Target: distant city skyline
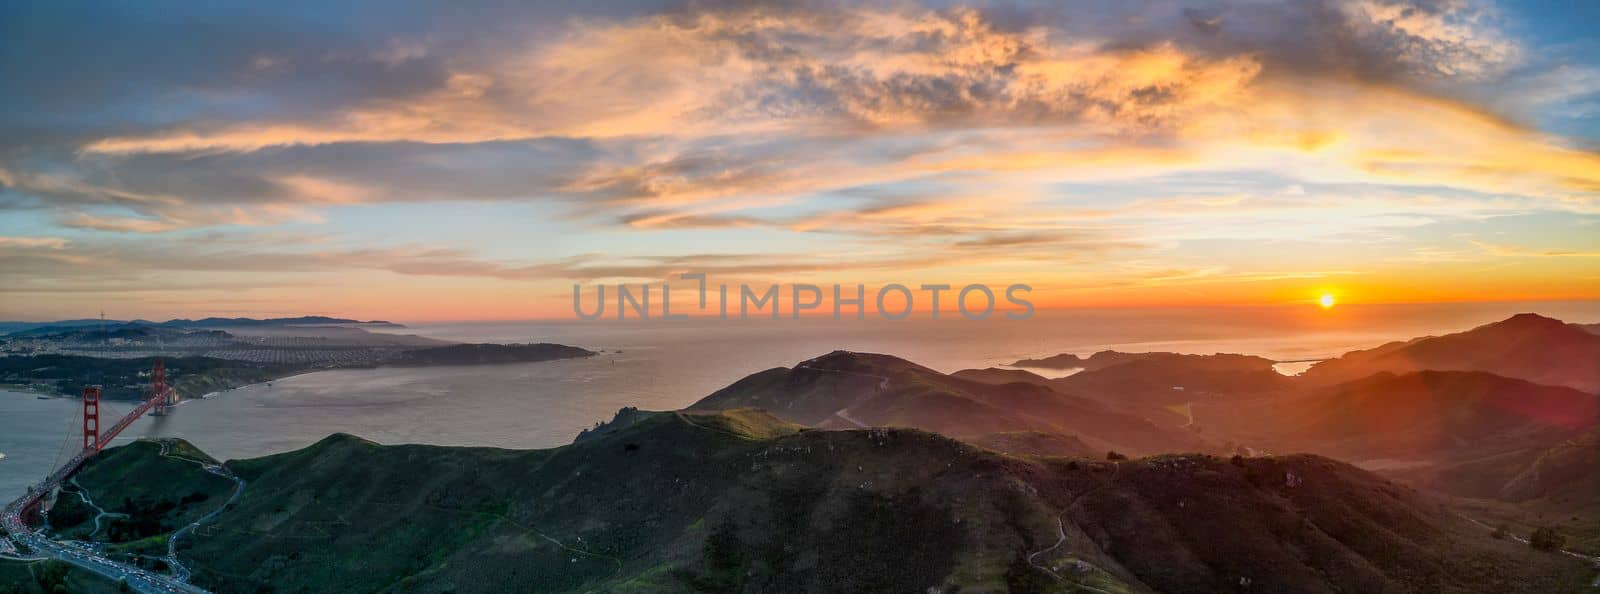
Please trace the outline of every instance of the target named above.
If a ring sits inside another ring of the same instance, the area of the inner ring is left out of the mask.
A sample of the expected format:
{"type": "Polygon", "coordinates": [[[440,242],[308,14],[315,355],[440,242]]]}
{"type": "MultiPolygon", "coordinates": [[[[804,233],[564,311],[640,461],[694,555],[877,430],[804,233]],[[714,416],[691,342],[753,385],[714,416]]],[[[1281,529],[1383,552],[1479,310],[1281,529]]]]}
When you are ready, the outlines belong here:
{"type": "Polygon", "coordinates": [[[571,319],[572,285],[658,284],[697,271],[729,284],[1028,284],[1038,308],[1292,304],[1335,312],[1347,304],[1600,299],[1600,42],[1593,33],[1600,6],[1543,2],[1336,0],[1247,2],[701,3],[599,1],[573,5],[376,3],[332,8],[312,2],[116,4],[12,1],[0,10],[0,319],[149,318],[315,314],[386,320],[571,319]]]}

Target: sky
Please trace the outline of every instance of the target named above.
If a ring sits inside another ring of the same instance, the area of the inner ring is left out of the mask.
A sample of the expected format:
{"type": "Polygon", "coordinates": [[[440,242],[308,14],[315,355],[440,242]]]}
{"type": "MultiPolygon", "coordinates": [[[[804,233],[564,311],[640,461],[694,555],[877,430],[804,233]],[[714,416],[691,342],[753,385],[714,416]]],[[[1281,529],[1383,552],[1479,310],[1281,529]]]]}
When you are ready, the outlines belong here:
{"type": "Polygon", "coordinates": [[[404,320],[571,318],[573,286],[676,283],[681,273],[705,273],[712,284],[988,284],[1028,284],[1038,307],[1314,304],[1326,293],[1345,303],[1600,299],[1600,4],[1546,1],[1400,0],[978,2],[590,2],[3,2],[0,15],[0,319],[145,318],[316,314],[404,320]]]}

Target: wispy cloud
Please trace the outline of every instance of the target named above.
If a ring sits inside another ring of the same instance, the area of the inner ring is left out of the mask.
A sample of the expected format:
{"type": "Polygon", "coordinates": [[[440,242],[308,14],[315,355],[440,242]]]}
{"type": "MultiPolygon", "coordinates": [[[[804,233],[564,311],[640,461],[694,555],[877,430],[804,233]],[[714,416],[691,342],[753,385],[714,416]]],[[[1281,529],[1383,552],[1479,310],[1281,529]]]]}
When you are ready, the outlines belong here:
{"type": "Polygon", "coordinates": [[[1532,257],[1548,257],[1563,258],[1572,257],[1583,258],[1600,257],[1600,251],[1591,251],[1564,249],[1542,249],[1478,241],[1470,242],[1487,254],[1499,257],[1527,258],[1532,257]]]}
{"type": "Polygon", "coordinates": [[[0,247],[42,248],[58,250],[66,248],[68,243],[67,239],[56,237],[28,237],[0,236],[0,247]]]}
{"type": "MultiPolygon", "coordinates": [[[[532,43],[509,41],[492,53],[456,53],[421,42],[390,39],[364,53],[341,49],[319,60],[367,65],[405,80],[392,94],[358,93],[336,107],[258,117],[199,119],[80,143],[74,149],[93,169],[21,176],[7,185],[57,204],[112,203],[175,227],[276,221],[304,206],[377,201],[449,199],[599,198],[639,207],[618,220],[632,224],[696,219],[667,215],[690,204],[763,195],[801,198],[828,190],[964,172],[1062,175],[1075,169],[1134,171],[1219,167],[1243,154],[1265,161],[1291,161],[1314,174],[1564,196],[1594,193],[1597,158],[1434,93],[1430,80],[1492,76],[1518,61],[1520,48],[1491,25],[1493,11],[1467,4],[1366,1],[1172,11],[1153,6],[1132,11],[1152,28],[1041,13],[1021,27],[974,8],[760,6],[686,9],[660,14],[569,21],[564,34],[532,43]],[[520,144],[565,163],[565,168],[535,166],[524,175],[481,175],[471,155],[525,156],[520,144]],[[413,158],[446,184],[413,184],[417,176],[395,175],[393,156],[413,158]],[[322,173],[306,151],[336,144],[339,171],[322,173]],[[1409,124],[1404,135],[1388,132],[1397,120],[1409,124]],[[197,180],[196,170],[224,164],[197,180]]],[[[284,72],[258,82],[258,94],[287,91],[306,58],[255,52],[241,68],[284,72]]],[[[698,218],[717,225],[739,217],[698,218]]]]}
{"type": "MultiPolygon", "coordinates": [[[[284,275],[355,269],[393,274],[503,280],[656,278],[691,264],[734,276],[903,267],[1036,267],[1098,255],[1150,273],[1144,282],[1171,283],[1194,278],[1245,280],[1282,270],[1234,261],[1206,266],[1187,261],[1190,243],[1215,239],[1345,241],[1438,221],[1540,211],[1592,216],[1600,210],[1600,154],[1581,130],[1542,129],[1542,116],[1593,100],[1597,66],[1537,61],[1538,47],[1487,0],[1343,0],[1145,3],[1107,1],[1058,7],[1008,3],[691,3],[664,7],[481,5],[441,14],[408,12],[385,28],[339,10],[323,11],[319,28],[252,7],[219,8],[203,28],[106,9],[87,16],[67,7],[33,6],[38,34],[0,40],[3,55],[36,56],[41,68],[0,60],[0,208],[45,220],[62,245],[1,244],[22,268],[80,277],[117,272],[252,270],[284,275]],[[402,247],[364,235],[334,247],[183,246],[195,229],[329,226],[338,214],[407,205],[435,205],[442,214],[461,204],[538,205],[540,221],[598,255],[506,254],[491,245],[429,244],[426,221],[409,223],[412,242],[402,247]],[[725,253],[680,263],[685,234],[712,239],[725,253]],[[727,237],[759,231],[784,242],[771,253],[737,249],[727,237]],[[883,251],[854,261],[828,244],[883,251]],[[1211,189],[1183,184],[1226,178],[1211,189]]],[[[1506,257],[1508,250],[1406,245],[1418,258],[1506,257]]]]}

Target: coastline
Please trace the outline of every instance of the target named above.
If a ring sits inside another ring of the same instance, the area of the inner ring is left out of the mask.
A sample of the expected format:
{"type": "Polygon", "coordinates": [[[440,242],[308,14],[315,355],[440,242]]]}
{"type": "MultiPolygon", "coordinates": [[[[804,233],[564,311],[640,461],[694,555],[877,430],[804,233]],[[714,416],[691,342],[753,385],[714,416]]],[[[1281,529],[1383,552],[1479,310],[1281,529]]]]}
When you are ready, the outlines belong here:
{"type": "Polygon", "coordinates": [[[61,398],[70,397],[67,395],[57,394],[53,392],[41,390],[31,385],[13,384],[0,384],[0,392],[9,392],[56,398],[61,398]]]}

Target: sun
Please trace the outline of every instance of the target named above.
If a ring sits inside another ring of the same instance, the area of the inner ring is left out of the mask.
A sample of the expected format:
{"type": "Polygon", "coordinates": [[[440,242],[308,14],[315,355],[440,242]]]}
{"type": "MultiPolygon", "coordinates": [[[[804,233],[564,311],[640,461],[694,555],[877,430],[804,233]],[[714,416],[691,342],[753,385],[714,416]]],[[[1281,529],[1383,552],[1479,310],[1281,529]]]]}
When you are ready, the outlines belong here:
{"type": "Polygon", "coordinates": [[[1336,304],[1336,298],[1331,294],[1322,294],[1318,302],[1323,309],[1328,309],[1332,307],[1336,304]]]}

